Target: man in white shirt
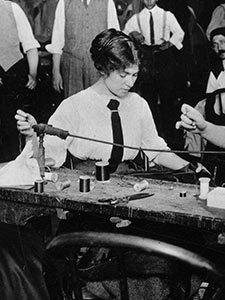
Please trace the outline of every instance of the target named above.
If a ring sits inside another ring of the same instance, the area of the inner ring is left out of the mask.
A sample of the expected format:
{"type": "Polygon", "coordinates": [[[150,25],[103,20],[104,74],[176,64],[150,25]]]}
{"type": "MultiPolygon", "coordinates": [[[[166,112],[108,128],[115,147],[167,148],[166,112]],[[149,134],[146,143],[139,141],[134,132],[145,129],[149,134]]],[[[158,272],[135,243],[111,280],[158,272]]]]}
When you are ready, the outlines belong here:
{"type": "Polygon", "coordinates": [[[18,156],[20,149],[19,136],[15,125],[14,118],[15,111],[26,104],[26,109],[31,110],[31,106],[30,91],[34,89],[36,85],[36,80],[38,61],[38,52],[37,48],[40,46],[38,42],[34,37],[30,24],[24,12],[16,3],[0,0],[0,7],[2,15],[0,19],[1,34],[0,45],[0,130],[0,150],[1,154],[0,158],[0,162],[10,161],[14,159],[18,156]],[[20,46],[21,44],[23,53],[21,52],[20,46]]]}
{"type": "Polygon", "coordinates": [[[174,131],[175,116],[174,115],[174,106],[175,98],[174,93],[177,82],[176,81],[176,60],[177,50],[181,49],[184,36],[184,32],[174,16],[170,11],[166,11],[157,6],[157,0],[142,0],[145,7],[141,12],[130,18],[124,28],[124,32],[134,37],[137,41],[141,43],[142,66],[138,80],[135,88],[148,102],[153,113],[154,118],[156,122],[158,131],[162,135],[168,140],[174,131]],[[151,17],[153,21],[152,32],[151,31],[151,17]],[[160,100],[160,105],[158,109],[158,103],[160,100]]]}
{"type": "Polygon", "coordinates": [[[53,28],[52,39],[51,44],[46,46],[47,51],[53,54],[53,87],[56,91],[61,92],[63,88],[65,98],[74,94],[88,87],[95,82],[96,82],[99,76],[91,60],[89,50],[91,42],[94,36],[103,30],[110,28],[119,29],[120,28],[116,10],[113,0],[91,0],[84,0],[69,1],[59,0],[55,13],[55,18],[53,28]]]}
{"type": "MultiPolygon", "coordinates": [[[[14,115],[17,109],[23,107],[24,102],[31,90],[35,89],[38,61],[38,50],[39,44],[34,37],[28,20],[24,12],[16,3],[0,0],[0,9],[1,13],[0,24],[1,31],[0,48],[0,142],[0,162],[12,160],[19,154],[19,136],[14,119],[14,115]],[[20,49],[21,44],[22,45],[23,54],[20,49]],[[26,56],[25,60],[23,52],[26,56]]],[[[50,300],[44,280],[42,262],[44,245],[42,244],[42,240],[32,228],[31,224],[20,226],[17,224],[7,224],[7,220],[6,223],[0,222],[0,279],[1,277],[0,291],[1,299],[8,300],[23,299],[50,300]]]]}

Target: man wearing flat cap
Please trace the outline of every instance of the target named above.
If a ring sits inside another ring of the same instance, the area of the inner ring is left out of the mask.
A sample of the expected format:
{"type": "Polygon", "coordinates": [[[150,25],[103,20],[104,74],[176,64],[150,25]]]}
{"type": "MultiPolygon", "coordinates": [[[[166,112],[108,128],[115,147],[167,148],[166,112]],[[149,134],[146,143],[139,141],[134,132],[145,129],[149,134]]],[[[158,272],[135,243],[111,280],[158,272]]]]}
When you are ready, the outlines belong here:
{"type": "Polygon", "coordinates": [[[207,93],[210,93],[218,89],[225,88],[225,27],[220,27],[213,30],[210,35],[210,39],[212,46],[212,47],[218,58],[212,66],[208,81],[207,88],[207,93]]]}
{"type": "MultiPolygon", "coordinates": [[[[195,108],[203,115],[206,120],[212,123],[225,126],[225,91],[220,89],[225,89],[225,27],[220,27],[211,31],[210,35],[210,39],[212,48],[216,55],[216,60],[212,63],[207,85],[206,91],[207,95],[206,99],[202,100],[198,102],[195,108]]],[[[216,183],[219,185],[223,182],[223,176],[225,168],[225,158],[223,154],[214,155],[205,153],[203,159],[203,164],[209,169],[212,174],[215,174],[216,183]]],[[[202,150],[213,151],[225,151],[220,148],[215,146],[203,139],[202,139],[200,135],[193,134],[192,132],[185,132],[185,149],[192,151],[198,151],[202,150]]],[[[202,158],[201,154],[191,153],[192,159],[200,159],[202,162],[202,158]]]]}

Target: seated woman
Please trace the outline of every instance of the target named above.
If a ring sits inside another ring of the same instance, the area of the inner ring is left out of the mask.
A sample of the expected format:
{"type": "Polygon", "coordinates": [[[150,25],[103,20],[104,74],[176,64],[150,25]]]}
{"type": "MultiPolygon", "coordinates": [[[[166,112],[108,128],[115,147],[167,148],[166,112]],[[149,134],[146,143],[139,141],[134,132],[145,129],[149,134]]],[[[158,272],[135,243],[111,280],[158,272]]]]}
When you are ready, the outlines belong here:
{"type": "MultiPolygon", "coordinates": [[[[163,152],[165,150],[169,150],[164,140],[158,135],[150,109],[146,101],[136,93],[130,91],[137,78],[139,69],[139,60],[137,52],[131,39],[123,33],[114,29],[109,29],[98,34],[93,41],[90,51],[95,66],[101,75],[99,80],[95,84],[63,101],[49,120],[50,125],[69,131],[72,134],[124,145],[132,146],[138,149],[124,148],[118,146],[69,137],[63,140],[56,136],[46,135],[44,141],[46,159],[51,158],[54,162],[54,167],[58,167],[62,166],[66,159],[67,151],[80,162],[88,160],[97,161],[108,161],[110,166],[111,172],[116,172],[117,166],[122,162],[130,161],[134,160],[137,155],[140,148],[156,149],[153,151],[144,151],[152,165],[161,165],[176,171],[184,168],[188,168],[189,162],[184,160],[176,155],[171,151],[163,152]],[[115,118],[117,122],[117,128],[115,131],[114,124],[115,118]],[[119,138],[115,135],[120,132],[119,138]]],[[[25,135],[27,140],[33,140],[34,153],[37,152],[37,138],[32,126],[37,123],[33,116],[25,112],[18,110],[15,117],[17,121],[17,126],[20,132],[25,135]]],[[[85,219],[76,216],[72,228],[78,230],[87,229],[87,224],[85,219]],[[79,224],[77,220],[81,220],[83,225],[79,224]]],[[[148,284],[149,289],[153,291],[150,299],[163,299],[167,297],[168,291],[161,295],[158,289],[148,284]]],[[[96,228],[96,219],[90,225],[91,229],[96,228]]],[[[104,222],[103,229],[107,228],[104,222]]]]}
{"type": "MultiPolygon", "coordinates": [[[[162,165],[173,170],[178,170],[188,165],[189,163],[171,152],[161,152],[161,150],[169,150],[164,140],[158,136],[152,115],[146,101],[137,94],[128,91],[132,88],[137,78],[139,69],[139,61],[137,52],[130,38],[121,32],[111,29],[102,32],[94,39],[90,50],[95,66],[100,73],[101,77],[94,85],[68,98],[61,103],[49,120],[50,125],[66,130],[73,134],[86,137],[93,138],[109,142],[114,141],[111,119],[111,111],[108,105],[112,99],[117,101],[118,111],[120,117],[124,144],[138,148],[136,150],[127,148],[122,149],[122,153],[116,160],[117,163],[132,160],[137,156],[139,148],[158,149],[154,151],[146,151],[145,153],[151,163],[162,165]]],[[[44,142],[46,157],[54,160],[54,166],[59,167],[65,162],[66,158],[67,150],[75,157],[82,161],[88,159],[95,160],[109,161],[111,156],[112,146],[106,144],[68,137],[65,141],[55,136],[46,136],[44,142]]],[[[16,116],[18,130],[25,135],[27,139],[36,139],[36,135],[32,127],[36,122],[33,116],[18,109],[16,116]]]]}

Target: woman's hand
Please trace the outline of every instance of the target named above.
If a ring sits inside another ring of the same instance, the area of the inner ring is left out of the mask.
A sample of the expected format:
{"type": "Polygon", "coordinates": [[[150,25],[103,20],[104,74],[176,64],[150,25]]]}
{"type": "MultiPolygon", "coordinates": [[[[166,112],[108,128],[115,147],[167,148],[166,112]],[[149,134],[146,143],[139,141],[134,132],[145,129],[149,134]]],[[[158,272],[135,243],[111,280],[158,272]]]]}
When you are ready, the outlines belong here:
{"type": "Polygon", "coordinates": [[[176,123],[176,129],[178,129],[182,128],[186,130],[191,131],[194,133],[201,133],[206,129],[207,125],[207,123],[202,114],[192,107],[186,104],[183,104],[181,108],[182,115],[180,116],[181,120],[176,123]]]}
{"type": "Polygon", "coordinates": [[[21,133],[28,137],[32,137],[34,135],[34,131],[32,127],[32,126],[37,124],[37,122],[33,116],[21,110],[17,110],[15,117],[15,118],[17,121],[17,128],[20,132],[21,133]]]}

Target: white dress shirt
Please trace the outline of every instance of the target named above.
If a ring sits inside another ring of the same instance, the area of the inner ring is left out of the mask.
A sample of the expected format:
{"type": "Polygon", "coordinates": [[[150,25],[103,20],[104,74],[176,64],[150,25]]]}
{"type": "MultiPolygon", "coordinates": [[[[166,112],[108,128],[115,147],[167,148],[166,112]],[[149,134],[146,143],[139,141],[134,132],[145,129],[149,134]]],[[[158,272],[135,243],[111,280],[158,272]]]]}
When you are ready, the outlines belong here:
{"type": "Polygon", "coordinates": [[[150,40],[150,25],[149,27],[150,14],[149,12],[151,11],[153,19],[154,25],[154,32],[155,44],[159,45],[163,43],[163,41],[169,41],[178,49],[182,49],[182,43],[184,36],[184,32],[175,17],[171,12],[163,10],[156,5],[150,10],[145,8],[138,14],[136,14],[129,19],[126,24],[124,30],[124,34],[128,34],[134,31],[140,32],[144,36],[146,45],[151,45],[150,40]]]}
{"type": "MultiPolygon", "coordinates": [[[[64,0],[59,0],[59,1],[56,8],[52,36],[51,44],[47,45],[46,46],[47,51],[53,54],[53,53],[62,54],[62,50],[65,44],[65,5],[64,0]]],[[[107,23],[107,27],[110,28],[114,28],[120,31],[120,27],[114,2],[112,1],[114,0],[109,0],[108,3],[107,23]]],[[[87,4],[89,5],[90,0],[87,0],[87,4]]]]}
{"type": "MultiPolygon", "coordinates": [[[[69,131],[70,134],[73,134],[109,142],[113,142],[113,137],[111,123],[111,111],[106,107],[110,100],[110,95],[99,95],[92,86],[68,98],[62,102],[50,119],[48,123],[56,127],[69,131]]],[[[158,136],[154,121],[151,112],[147,103],[144,99],[137,94],[129,92],[127,96],[122,99],[117,99],[120,103],[119,108],[124,140],[124,145],[140,148],[157,149],[168,149],[164,140],[158,136]]],[[[83,139],[68,137],[65,141],[55,136],[46,135],[44,143],[46,159],[50,158],[55,161],[55,167],[60,167],[64,162],[66,158],[66,150],[68,149],[72,155],[80,159],[85,160],[89,159],[96,160],[108,161],[111,155],[112,145],[89,141],[83,139]]],[[[124,161],[134,159],[139,151],[125,148],[122,160],[124,161]]],[[[148,151],[146,154],[150,161],[157,161],[158,151],[148,151]]]]}
{"type": "Polygon", "coordinates": [[[24,12],[19,5],[11,1],[12,9],[15,19],[18,33],[19,41],[21,42],[24,53],[25,53],[29,50],[34,48],[38,48],[41,46],[35,38],[33,34],[31,26],[24,12]]]}

